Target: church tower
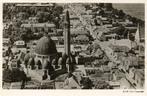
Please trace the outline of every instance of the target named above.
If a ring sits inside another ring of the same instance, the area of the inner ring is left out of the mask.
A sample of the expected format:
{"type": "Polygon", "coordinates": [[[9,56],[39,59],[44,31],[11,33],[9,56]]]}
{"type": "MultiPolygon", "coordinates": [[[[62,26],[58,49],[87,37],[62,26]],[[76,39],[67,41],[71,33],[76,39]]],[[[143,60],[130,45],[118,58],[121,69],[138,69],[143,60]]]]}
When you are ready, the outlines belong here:
{"type": "Polygon", "coordinates": [[[65,55],[67,56],[66,61],[66,66],[67,72],[73,72],[74,68],[73,70],[74,67],[72,61],[70,49],[70,22],[69,11],[66,11],[66,13],[64,19],[64,41],[65,55]]]}
{"type": "Polygon", "coordinates": [[[64,43],[65,53],[69,58],[70,54],[70,22],[69,13],[67,10],[64,18],[64,43]]]}

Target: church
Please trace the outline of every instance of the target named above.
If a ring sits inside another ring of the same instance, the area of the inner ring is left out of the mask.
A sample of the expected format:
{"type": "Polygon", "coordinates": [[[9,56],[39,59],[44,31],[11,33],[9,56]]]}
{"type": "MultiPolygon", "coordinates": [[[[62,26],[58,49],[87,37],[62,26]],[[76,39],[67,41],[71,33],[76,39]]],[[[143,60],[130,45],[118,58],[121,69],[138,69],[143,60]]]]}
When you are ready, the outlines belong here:
{"type": "MultiPolygon", "coordinates": [[[[58,76],[63,73],[67,73],[75,71],[74,70],[74,65],[76,64],[75,59],[75,57],[71,54],[70,49],[70,25],[69,12],[67,11],[64,18],[64,44],[65,52],[61,54],[63,55],[60,57],[59,55],[56,48],[56,45],[49,35],[46,32],[42,38],[40,38],[36,46],[34,56],[28,56],[26,53],[26,57],[27,59],[25,61],[25,65],[28,65],[26,66],[29,70],[29,72],[30,76],[37,77],[41,82],[41,80],[45,80],[49,79],[50,80],[54,79],[58,76]]],[[[29,52],[28,54],[30,54],[29,52]]]]}

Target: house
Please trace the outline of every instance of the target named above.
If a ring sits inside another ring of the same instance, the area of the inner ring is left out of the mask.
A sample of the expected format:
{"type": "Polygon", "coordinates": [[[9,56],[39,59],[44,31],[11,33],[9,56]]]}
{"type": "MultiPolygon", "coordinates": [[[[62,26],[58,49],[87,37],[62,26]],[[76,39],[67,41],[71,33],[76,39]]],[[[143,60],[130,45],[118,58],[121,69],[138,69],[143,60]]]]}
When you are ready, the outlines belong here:
{"type": "Polygon", "coordinates": [[[130,49],[126,46],[122,46],[114,45],[110,44],[112,45],[108,46],[114,50],[114,52],[125,52],[123,53],[128,52],[129,52],[130,49]]]}
{"type": "Polygon", "coordinates": [[[67,89],[81,89],[81,88],[78,82],[74,77],[75,76],[71,76],[71,77],[66,78],[64,84],[64,88],[67,89]]]}
{"type": "Polygon", "coordinates": [[[126,25],[125,28],[129,30],[137,30],[137,27],[136,26],[132,26],[126,25]]]}
{"type": "Polygon", "coordinates": [[[121,60],[120,60],[122,63],[120,69],[121,69],[126,72],[129,72],[130,68],[138,68],[138,66],[139,66],[137,57],[133,56],[123,56],[121,60]]]}
{"type": "Polygon", "coordinates": [[[98,71],[95,72],[97,73],[90,75],[90,79],[93,81],[100,81],[98,80],[103,81],[111,81],[112,79],[112,74],[110,73],[105,73],[98,71]]]}
{"type": "Polygon", "coordinates": [[[91,61],[92,63],[95,59],[96,61],[96,58],[91,56],[85,55],[87,56],[77,56],[76,59],[77,64],[81,65],[85,65],[86,68],[90,63],[91,66],[91,61]]]}
{"type": "Polygon", "coordinates": [[[138,63],[140,68],[143,67],[144,69],[145,61],[145,54],[144,50],[145,52],[145,47],[143,43],[140,43],[139,46],[139,48],[137,52],[136,52],[138,55],[138,63]]]}
{"type": "Polygon", "coordinates": [[[8,46],[9,42],[10,42],[10,38],[3,38],[3,46],[8,46]]]}
{"type": "Polygon", "coordinates": [[[94,16],[92,15],[83,15],[83,18],[88,19],[90,19],[94,16]]]}
{"type": "Polygon", "coordinates": [[[140,69],[137,69],[135,73],[135,77],[134,77],[136,85],[136,87],[140,89],[141,87],[141,89],[144,88],[144,84],[145,80],[144,70],[140,69]]]}
{"type": "Polygon", "coordinates": [[[145,36],[144,38],[145,34],[144,35],[145,31],[143,24],[141,27],[138,23],[138,25],[135,33],[135,41],[138,43],[143,43],[144,41],[144,40],[145,36]]]}
{"type": "Polygon", "coordinates": [[[113,49],[108,46],[105,46],[105,48],[102,44],[101,47],[102,45],[101,49],[103,47],[107,56],[108,56],[110,60],[117,63],[117,56],[113,49]]]}
{"type": "Polygon", "coordinates": [[[128,78],[135,88],[140,89],[144,88],[144,79],[145,81],[144,77],[145,79],[144,75],[144,71],[145,70],[141,69],[130,68],[128,75],[128,78]]]}
{"type": "Polygon", "coordinates": [[[41,3],[28,3],[30,4],[26,3],[28,4],[24,3],[26,4],[19,3],[15,5],[18,7],[33,7],[31,6],[36,7],[50,7],[48,6],[52,7],[54,5],[50,3],[43,3],[45,4],[41,3]]]}
{"type": "Polygon", "coordinates": [[[107,17],[101,17],[102,22],[103,21],[107,21],[108,20],[107,17]]]}
{"type": "Polygon", "coordinates": [[[87,30],[83,29],[71,29],[71,36],[86,35],[89,36],[90,34],[87,30]]]}
{"type": "Polygon", "coordinates": [[[58,76],[55,80],[55,89],[63,89],[64,87],[64,82],[67,77],[67,74],[65,74],[58,76]]]}
{"type": "Polygon", "coordinates": [[[125,78],[123,78],[119,81],[120,83],[120,88],[123,89],[134,89],[134,88],[130,82],[125,78]]]}
{"type": "Polygon", "coordinates": [[[116,81],[118,81],[122,79],[123,78],[125,78],[125,74],[119,71],[119,70],[115,70],[117,71],[112,72],[113,76],[113,80],[116,81]]]}
{"type": "Polygon", "coordinates": [[[107,66],[103,65],[101,67],[103,71],[103,72],[108,73],[110,73],[111,69],[107,66]]]}
{"type": "Polygon", "coordinates": [[[56,43],[54,44],[59,45],[59,42],[58,37],[54,36],[51,37],[51,39],[56,43]]]}
{"type": "Polygon", "coordinates": [[[87,9],[87,14],[91,14],[92,12],[92,10],[90,8],[88,11],[87,9]]]}
{"type": "Polygon", "coordinates": [[[112,42],[113,45],[124,46],[128,47],[129,49],[134,48],[138,45],[134,42],[132,41],[131,41],[128,39],[123,39],[119,40],[110,40],[108,41],[112,42]]]}
{"type": "Polygon", "coordinates": [[[114,88],[112,89],[120,89],[120,82],[116,81],[115,82],[113,81],[109,81],[109,85],[112,87],[114,88]]]}
{"type": "Polygon", "coordinates": [[[21,28],[24,29],[31,29],[31,31],[36,32],[37,31],[41,32],[42,31],[46,31],[50,33],[52,33],[56,31],[56,30],[55,26],[56,28],[55,24],[49,23],[34,23],[32,24],[21,24],[21,28]]]}
{"type": "Polygon", "coordinates": [[[66,73],[65,74],[58,76],[55,80],[55,89],[81,89],[81,88],[77,80],[77,77],[76,76],[72,74],[72,76],[68,76],[70,75],[66,73]]]}
{"type": "Polygon", "coordinates": [[[112,34],[106,34],[104,35],[106,40],[107,41],[111,39],[115,39],[119,36],[118,35],[114,33],[112,34]]]}
{"type": "Polygon", "coordinates": [[[113,28],[113,26],[110,22],[108,23],[106,25],[106,22],[104,26],[106,26],[108,28],[113,28]]]}
{"type": "Polygon", "coordinates": [[[74,52],[80,52],[82,49],[82,47],[77,45],[71,45],[71,50],[74,52]]]}
{"type": "Polygon", "coordinates": [[[101,19],[103,17],[99,15],[96,16],[97,19],[101,19]]]}
{"type": "Polygon", "coordinates": [[[71,28],[74,28],[79,22],[80,24],[80,18],[79,17],[75,15],[71,15],[70,18],[70,24],[71,28]]]}
{"type": "Polygon", "coordinates": [[[38,23],[38,18],[36,17],[29,17],[29,23],[38,23]]]}
{"type": "Polygon", "coordinates": [[[112,14],[112,10],[105,10],[105,14],[108,16],[111,16],[112,14]]]}
{"type": "Polygon", "coordinates": [[[84,65],[79,65],[75,66],[77,67],[75,70],[76,73],[82,77],[82,76],[86,76],[86,72],[85,67],[84,65]]]}
{"type": "Polygon", "coordinates": [[[59,36],[63,36],[63,29],[57,29],[57,34],[55,35],[59,36]]]}
{"type": "Polygon", "coordinates": [[[63,53],[65,52],[64,45],[56,45],[57,51],[63,53]]]}
{"type": "Polygon", "coordinates": [[[3,25],[3,29],[6,30],[8,30],[10,25],[11,25],[11,23],[7,24],[9,23],[4,23],[3,25]]]}
{"type": "Polygon", "coordinates": [[[89,37],[85,35],[79,35],[73,40],[76,42],[80,44],[85,44],[89,43],[89,37]]]}
{"type": "Polygon", "coordinates": [[[13,44],[18,48],[24,48],[25,46],[25,42],[22,40],[18,40],[20,41],[17,41],[13,44]]]}

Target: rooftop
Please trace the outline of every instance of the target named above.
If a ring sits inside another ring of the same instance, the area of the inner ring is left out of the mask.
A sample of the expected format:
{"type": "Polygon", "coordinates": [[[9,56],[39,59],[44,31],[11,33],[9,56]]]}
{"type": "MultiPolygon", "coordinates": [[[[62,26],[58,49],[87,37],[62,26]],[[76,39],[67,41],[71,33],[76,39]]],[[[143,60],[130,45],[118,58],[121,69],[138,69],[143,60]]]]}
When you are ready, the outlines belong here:
{"type": "Polygon", "coordinates": [[[35,51],[36,53],[42,55],[52,55],[57,53],[56,46],[54,42],[50,37],[44,36],[38,41],[36,48],[35,47],[35,51]]]}
{"type": "Polygon", "coordinates": [[[34,6],[38,7],[42,7],[45,6],[43,7],[52,6],[54,5],[50,3],[47,4],[45,3],[46,4],[38,3],[33,3],[27,4],[29,3],[25,4],[27,3],[19,3],[21,4],[16,4],[16,6],[20,7],[18,6],[22,7],[20,6],[30,7],[34,6]]]}
{"type": "Polygon", "coordinates": [[[34,24],[22,24],[21,27],[27,27],[25,28],[32,27],[45,27],[54,28],[55,26],[55,24],[43,23],[36,23],[34,24]]]}

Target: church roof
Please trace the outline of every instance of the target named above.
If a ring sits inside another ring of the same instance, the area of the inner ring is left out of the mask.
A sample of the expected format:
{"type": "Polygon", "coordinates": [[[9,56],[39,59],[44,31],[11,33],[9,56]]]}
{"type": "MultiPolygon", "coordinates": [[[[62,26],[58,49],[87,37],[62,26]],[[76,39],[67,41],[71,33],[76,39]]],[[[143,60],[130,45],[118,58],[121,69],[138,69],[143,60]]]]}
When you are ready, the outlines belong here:
{"type": "Polygon", "coordinates": [[[44,36],[38,41],[36,48],[35,47],[35,51],[36,53],[42,55],[52,55],[57,53],[57,51],[56,46],[54,42],[50,37],[44,36]]]}

